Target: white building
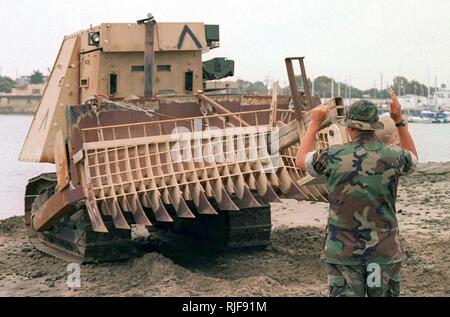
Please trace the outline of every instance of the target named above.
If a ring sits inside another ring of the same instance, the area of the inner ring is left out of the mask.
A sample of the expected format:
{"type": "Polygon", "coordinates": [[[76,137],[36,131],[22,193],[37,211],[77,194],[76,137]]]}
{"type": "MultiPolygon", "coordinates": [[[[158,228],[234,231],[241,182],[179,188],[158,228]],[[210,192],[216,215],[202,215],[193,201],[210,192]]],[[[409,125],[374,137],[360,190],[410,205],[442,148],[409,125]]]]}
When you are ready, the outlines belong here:
{"type": "Polygon", "coordinates": [[[25,86],[21,86],[16,88],[13,88],[10,94],[13,95],[19,96],[28,95],[43,95],[46,85],[45,83],[41,84],[29,84],[25,86]]]}
{"type": "Polygon", "coordinates": [[[435,92],[434,92],[432,97],[431,100],[431,105],[435,108],[433,109],[437,111],[440,110],[450,110],[450,89],[440,88],[435,92]]]}
{"type": "Polygon", "coordinates": [[[418,110],[422,109],[427,108],[428,104],[428,102],[427,97],[410,94],[411,95],[406,95],[398,96],[398,99],[401,105],[402,105],[402,109],[407,110],[418,110]]]}

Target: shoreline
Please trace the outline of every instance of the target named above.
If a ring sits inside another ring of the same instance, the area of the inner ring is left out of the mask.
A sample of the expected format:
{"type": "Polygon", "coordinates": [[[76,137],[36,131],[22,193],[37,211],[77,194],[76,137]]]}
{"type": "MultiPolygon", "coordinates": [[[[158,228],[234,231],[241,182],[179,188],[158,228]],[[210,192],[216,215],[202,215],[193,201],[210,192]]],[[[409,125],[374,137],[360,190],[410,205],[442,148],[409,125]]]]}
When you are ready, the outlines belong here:
{"type": "Polygon", "coordinates": [[[33,116],[35,115],[35,111],[20,111],[12,110],[14,111],[9,111],[9,109],[1,108],[0,109],[0,115],[18,115],[29,116],[33,116]]]}

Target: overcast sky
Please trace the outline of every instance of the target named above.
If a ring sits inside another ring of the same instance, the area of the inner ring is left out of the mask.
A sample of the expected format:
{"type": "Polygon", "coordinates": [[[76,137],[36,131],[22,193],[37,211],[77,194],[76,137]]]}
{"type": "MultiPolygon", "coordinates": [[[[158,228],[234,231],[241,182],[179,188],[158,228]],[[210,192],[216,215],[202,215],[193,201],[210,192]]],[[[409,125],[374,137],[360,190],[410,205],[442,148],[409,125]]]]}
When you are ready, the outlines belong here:
{"type": "Polygon", "coordinates": [[[0,65],[3,75],[16,76],[16,68],[19,75],[29,74],[34,68],[46,72],[52,66],[63,36],[102,22],[133,22],[151,12],[160,22],[203,22],[221,25],[221,48],[208,53],[205,58],[224,56],[236,61],[236,77],[252,81],[263,80],[267,75],[286,84],[286,72],[284,66],[284,56],[306,56],[308,74],[315,77],[322,74],[331,75],[345,83],[351,74],[352,85],[362,88],[380,87],[380,74],[383,73],[385,83],[398,74],[427,83],[427,69],[430,70],[431,85],[438,77],[438,83],[448,83],[450,79],[450,0],[340,0],[260,0],[256,1],[240,0],[193,0],[189,1],[173,0],[109,0],[105,1],[81,0],[1,0],[0,5],[0,65]]]}

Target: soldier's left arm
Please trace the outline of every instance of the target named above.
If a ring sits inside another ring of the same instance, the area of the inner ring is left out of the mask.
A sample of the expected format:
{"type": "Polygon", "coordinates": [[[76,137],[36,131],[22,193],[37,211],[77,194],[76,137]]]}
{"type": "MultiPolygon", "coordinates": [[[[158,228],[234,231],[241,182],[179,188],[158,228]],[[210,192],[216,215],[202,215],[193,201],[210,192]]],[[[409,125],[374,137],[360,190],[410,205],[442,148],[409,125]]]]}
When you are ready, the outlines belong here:
{"type": "MultiPolygon", "coordinates": [[[[413,140],[411,135],[408,130],[408,125],[404,126],[398,127],[398,133],[401,147],[406,150],[413,155],[416,160],[418,159],[418,154],[413,140]]],[[[404,119],[401,112],[401,106],[396,95],[394,91],[390,91],[391,102],[390,105],[390,115],[393,120],[397,124],[404,119]]]]}
{"type": "Polygon", "coordinates": [[[327,117],[329,110],[324,104],[315,108],[311,112],[311,120],[308,128],[304,136],[301,141],[296,157],[296,166],[304,171],[306,168],[305,161],[309,152],[314,152],[314,144],[316,139],[316,135],[319,130],[320,126],[324,121],[327,117]]]}

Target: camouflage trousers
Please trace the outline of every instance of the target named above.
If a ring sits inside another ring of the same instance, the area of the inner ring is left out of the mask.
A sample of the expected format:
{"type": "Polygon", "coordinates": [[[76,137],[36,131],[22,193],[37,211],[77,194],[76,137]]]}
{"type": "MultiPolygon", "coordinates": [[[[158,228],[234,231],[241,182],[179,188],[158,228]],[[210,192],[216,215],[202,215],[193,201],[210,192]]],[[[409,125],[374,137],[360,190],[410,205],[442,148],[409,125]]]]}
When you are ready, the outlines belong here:
{"type": "Polygon", "coordinates": [[[382,265],[373,264],[365,265],[343,265],[327,264],[328,268],[329,297],[365,297],[366,295],[369,297],[398,297],[400,294],[400,277],[401,263],[382,265]]]}

